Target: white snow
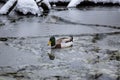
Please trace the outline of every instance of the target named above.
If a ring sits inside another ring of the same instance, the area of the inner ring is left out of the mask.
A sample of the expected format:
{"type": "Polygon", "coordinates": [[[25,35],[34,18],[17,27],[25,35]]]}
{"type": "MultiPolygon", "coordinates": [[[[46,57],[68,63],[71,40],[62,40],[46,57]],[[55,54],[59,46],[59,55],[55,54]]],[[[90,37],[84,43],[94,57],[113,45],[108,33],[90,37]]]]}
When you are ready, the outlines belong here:
{"type": "Polygon", "coordinates": [[[98,2],[109,3],[109,2],[116,3],[120,3],[120,0],[90,0],[93,1],[96,3],[98,2]]]}
{"type": "MultiPolygon", "coordinates": [[[[67,7],[75,7],[83,1],[85,0],[71,0],[67,7]]],[[[119,3],[120,5],[120,0],[90,0],[88,1],[92,1],[96,3],[100,2],[107,3],[111,2],[114,3],[119,3]]]]}
{"type": "MultiPolygon", "coordinates": [[[[15,8],[15,10],[23,13],[24,14],[30,13],[36,15],[36,14],[39,15],[41,14],[42,9],[38,7],[39,6],[35,3],[38,1],[39,1],[41,0],[36,0],[36,2],[33,0],[28,0],[30,1],[26,0],[18,0],[17,4],[15,8]]],[[[16,0],[9,0],[0,10],[0,14],[4,14],[7,13],[8,10],[13,4],[16,0]]],[[[50,10],[51,8],[51,4],[50,6],[49,0],[43,0],[42,2],[46,4],[47,5],[50,10]]]]}
{"type": "Polygon", "coordinates": [[[31,13],[35,15],[36,14],[40,14],[40,10],[37,5],[35,1],[33,0],[28,0],[30,1],[26,0],[18,0],[18,5],[17,3],[16,10],[22,12],[23,12],[23,14],[31,13]]]}
{"type": "Polygon", "coordinates": [[[59,2],[57,1],[66,2],[70,2],[72,0],[48,0],[51,2],[59,2]]]}
{"type": "Polygon", "coordinates": [[[80,3],[81,2],[85,0],[71,0],[71,1],[68,5],[67,7],[74,7],[80,3]]]}
{"type": "MultiPolygon", "coordinates": [[[[17,11],[19,11],[23,13],[24,14],[30,13],[36,15],[34,14],[38,14],[39,15],[41,11],[38,7],[35,1],[33,0],[28,0],[30,1],[26,0],[18,0],[16,7],[15,7],[17,11]]],[[[6,14],[8,10],[13,4],[16,0],[9,0],[0,10],[0,14],[6,14]]]]}
{"type": "Polygon", "coordinates": [[[0,14],[6,14],[7,13],[9,9],[13,4],[14,2],[15,4],[16,0],[9,0],[0,10],[0,14]]]}

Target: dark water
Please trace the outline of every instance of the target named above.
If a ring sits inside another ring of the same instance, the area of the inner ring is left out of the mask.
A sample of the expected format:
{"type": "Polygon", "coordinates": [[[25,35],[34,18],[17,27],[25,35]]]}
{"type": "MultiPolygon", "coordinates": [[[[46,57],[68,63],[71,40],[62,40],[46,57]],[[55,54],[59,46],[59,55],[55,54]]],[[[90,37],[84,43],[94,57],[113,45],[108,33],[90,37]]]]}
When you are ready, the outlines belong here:
{"type": "Polygon", "coordinates": [[[12,80],[18,80],[16,79],[23,80],[119,80],[120,76],[119,72],[120,56],[120,8],[116,7],[85,7],[87,8],[82,8],[78,9],[74,8],[69,9],[59,8],[52,10],[51,11],[47,16],[38,17],[34,16],[21,16],[13,15],[13,13],[12,13],[8,16],[0,16],[0,72],[0,79],[5,80],[9,79],[12,80]],[[70,48],[60,49],[51,50],[47,45],[48,40],[51,35],[55,35],[56,37],[57,38],[70,35],[73,35],[74,39],[74,43],[73,47],[70,48]],[[50,60],[48,53],[52,54],[55,58],[54,60],[50,60]],[[4,39],[6,41],[3,41],[3,37],[4,39]]]}

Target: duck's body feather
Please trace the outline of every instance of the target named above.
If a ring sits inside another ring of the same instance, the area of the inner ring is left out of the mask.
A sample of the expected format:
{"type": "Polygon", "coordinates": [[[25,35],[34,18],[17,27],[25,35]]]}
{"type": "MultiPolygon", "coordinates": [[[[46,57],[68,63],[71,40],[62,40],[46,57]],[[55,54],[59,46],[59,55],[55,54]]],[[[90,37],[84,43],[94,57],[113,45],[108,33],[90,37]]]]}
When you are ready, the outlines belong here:
{"type": "Polygon", "coordinates": [[[51,37],[49,42],[51,43],[50,46],[53,42],[54,43],[53,41],[55,41],[55,43],[56,44],[51,46],[52,49],[59,48],[64,48],[73,46],[73,37],[61,38],[60,38],[56,40],[52,40],[53,39],[55,39],[53,36],[51,37]]]}

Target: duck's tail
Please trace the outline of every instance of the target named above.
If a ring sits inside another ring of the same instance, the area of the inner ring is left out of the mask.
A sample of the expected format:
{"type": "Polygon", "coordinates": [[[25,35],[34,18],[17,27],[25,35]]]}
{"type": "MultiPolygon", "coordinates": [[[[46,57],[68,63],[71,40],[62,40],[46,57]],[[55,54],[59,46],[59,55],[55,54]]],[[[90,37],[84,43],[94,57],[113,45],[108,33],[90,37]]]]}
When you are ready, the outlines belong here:
{"type": "Polygon", "coordinates": [[[73,41],[73,36],[70,36],[70,41],[73,41]]]}

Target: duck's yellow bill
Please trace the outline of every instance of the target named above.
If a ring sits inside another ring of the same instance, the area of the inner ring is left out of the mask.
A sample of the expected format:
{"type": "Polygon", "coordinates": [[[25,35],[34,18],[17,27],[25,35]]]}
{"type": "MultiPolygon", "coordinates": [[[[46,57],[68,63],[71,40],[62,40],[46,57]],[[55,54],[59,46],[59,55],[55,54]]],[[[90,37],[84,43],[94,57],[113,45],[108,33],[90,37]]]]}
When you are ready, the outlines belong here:
{"type": "Polygon", "coordinates": [[[51,41],[49,41],[48,44],[49,47],[51,45],[51,41]]]}

